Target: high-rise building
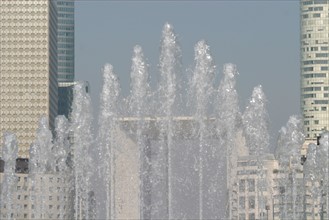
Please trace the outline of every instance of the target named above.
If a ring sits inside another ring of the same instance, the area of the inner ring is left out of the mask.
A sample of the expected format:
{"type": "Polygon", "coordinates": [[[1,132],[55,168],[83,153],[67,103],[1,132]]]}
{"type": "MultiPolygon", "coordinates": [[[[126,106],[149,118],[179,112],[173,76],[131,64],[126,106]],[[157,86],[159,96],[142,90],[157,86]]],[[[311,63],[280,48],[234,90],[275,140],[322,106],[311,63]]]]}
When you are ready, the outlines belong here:
{"type": "Polygon", "coordinates": [[[57,34],[58,38],[58,82],[74,82],[74,0],[57,0],[58,26],[58,30],[57,34]]]}
{"type": "Polygon", "coordinates": [[[58,39],[58,84],[58,114],[68,117],[71,109],[72,101],[72,95],[73,93],[71,83],[75,82],[74,81],[74,31],[74,0],[57,0],[58,20],[58,39]]]}
{"type": "Polygon", "coordinates": [[[301,53],[300,57],[301,61],[301,109],[304,120],[304,128],[307,140],[314,140],[325,130],[329,130],[329,93],[328,89],[329,85],[329,55],[328,57],[329,51],[329,1],[327,0],[301,0],[300,10],[301,28],[300,38],[301,43],[300,48],[301,53]]]}
{"type": "Polygon", "coordinates": [[[29,148],[34,139],[40,116],[44,115],[48,116],[50,127],[54,128],[54,120],[57,114],[57,96],[58,92],[57,73],[57,17],[56,2],[51,0],[1,0],[0,3],[0,113],[0,124],[1,140],[0,144],[2,145],[2,136],[4,131],[11,131],[17,134],[19,149],[18,156],[24,158],[29,157],[29,148]]]}

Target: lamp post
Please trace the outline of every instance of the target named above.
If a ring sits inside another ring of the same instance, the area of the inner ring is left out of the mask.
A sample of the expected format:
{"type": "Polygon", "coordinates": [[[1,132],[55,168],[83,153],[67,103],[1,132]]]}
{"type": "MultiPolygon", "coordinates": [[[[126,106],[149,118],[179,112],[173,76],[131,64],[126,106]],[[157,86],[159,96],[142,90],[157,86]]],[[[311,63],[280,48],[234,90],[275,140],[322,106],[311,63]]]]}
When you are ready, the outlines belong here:
{"type": "Polygon", "coordinates": [[[269,220],[269,213],[270,207],[271,206],[267,205],[266,205],[265,209],[266,207],[267,216],[267,220],[269,220]]]}
{"type": "Polygon", "coordinates": [[[285,187],[284,186],[280,186],[280,191],[282,202],[281,203],[280,212],[282,212],[281,215],[282,216],[281,219],[284,219],[284,201],[285,187]]]}

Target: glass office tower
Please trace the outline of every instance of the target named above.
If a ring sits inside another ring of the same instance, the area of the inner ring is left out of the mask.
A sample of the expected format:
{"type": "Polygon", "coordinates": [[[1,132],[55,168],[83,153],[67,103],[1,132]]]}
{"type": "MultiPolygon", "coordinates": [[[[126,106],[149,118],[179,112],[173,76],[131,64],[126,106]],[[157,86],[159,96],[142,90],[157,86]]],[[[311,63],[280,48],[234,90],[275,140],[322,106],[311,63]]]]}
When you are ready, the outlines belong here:
{"type": "Polygon", "coordinates": [[[71,110],[71,106],[73,97],[72,86],[74,79],[74,25],[74,11],[75,9],[74,4],[74,0],[57,0],[58,20],[58,92],[59,96],[58,101],[58,114],[68,117],[71,110]]]}

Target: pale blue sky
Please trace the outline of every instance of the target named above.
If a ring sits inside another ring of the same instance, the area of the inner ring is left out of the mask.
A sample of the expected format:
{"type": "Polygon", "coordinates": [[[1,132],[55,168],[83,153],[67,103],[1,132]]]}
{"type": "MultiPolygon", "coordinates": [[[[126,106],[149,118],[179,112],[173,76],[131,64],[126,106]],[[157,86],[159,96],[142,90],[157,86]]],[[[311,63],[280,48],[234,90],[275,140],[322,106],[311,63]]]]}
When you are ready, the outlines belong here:
{"type": "Polygon", "coordinates": [[[101,86],[101,68],[107,62],[112,64],[116,73],[120,78],[123,93],[128,95],[131,60],[133,47],[137,44],[141,45],[150,65],[151,77],[156,78],[161,32],[164,23],[168,22],[173,25],[182,47],[184,69],[193,66],[194,46],[197,41],[205,39],[209,45],[220,74],[224,63],[231,62],[236,64],[240,74],[237,79],[237,88],[240,98],[241,106],[244,107],[250,96],[254,86],[261,84],[268,99],[268,110],[271,120],[271,133],[272,139],[276,139],[278,130],[285,125],[290,115],[300,113],[299,100],[299,1],[242,1],[114,1],[94,1],[76,1],[76,79],[89,81],[91,86],[91,94],[96,111],[98,111],[99,94],[101,86]]]}

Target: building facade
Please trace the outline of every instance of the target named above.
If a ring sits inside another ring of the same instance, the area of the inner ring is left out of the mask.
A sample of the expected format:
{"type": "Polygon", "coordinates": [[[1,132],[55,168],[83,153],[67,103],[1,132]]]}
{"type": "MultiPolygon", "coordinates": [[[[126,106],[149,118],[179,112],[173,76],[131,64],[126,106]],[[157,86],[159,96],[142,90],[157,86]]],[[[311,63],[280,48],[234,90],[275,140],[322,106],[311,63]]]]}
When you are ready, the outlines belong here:
{"type": "Polygon", "coordinates": [[[328,92],[329,84],[329,55],[329,33],[329,0],[301,0],[300,9],[300,26],[300,42],[301,40],[300,49],[301,53],[300,57],[301,61],[301,109],[304,120],[304,128],[307,140],[314,140],[325,130],[329,130],[329,90],[328,92]]]}
{"type": "Polygon", "coordinates": [[[54,128],[54,120],[57,114],[58,91],[57,74],[57,13],[55,1],[47,0],[30,0],[26,1],[16,0],[1,0],[0,3],[0,108],[0,120],[1,146],[3,138],[2,136],[4,131],[10,131],[16,134],[18,138],[19,152],[19,157],[25,158],[29,157],[29,148],[34,139],[39,119],[43,115],[48,115],[50,127],[54,128]]]}
{"type": "Polygon", "coordinates": [[[0,205],[0,219],[73,219],[73,196],[71,182],[71,173],[67,173],[64,175],[57,172],[52,172],[41,174],[32,174],[28,172],[29,161],[26,159],[18,158],[16,160],[15,173],[6,173],[3,168],[4,164],[0,158],[0,198],[4,195],[10,195],[10,198],[4,200],[0,205]],[[14,184],[10,184],[11,190],[6,192],[2,192],[8,175],[14,177],[14,184]]]}
{"type": "Polygon", "coordinates": [[[270,154],[262,156],[260,160],[253,156],[243,156],[238,158],[235,180],[235,183],[232,188],[233,192],[232,195],[231,219],[253,220],[258,219],[269,219],[267,220],[277,219],[274,215],[275,206],[273,197],[274,185],[274,170],[278,168],[278,164],[273,155],[270,154]]]}
{"type": "Polygon", "coordinates": [[[68,117],[71,109],[73,94],[71,85],[74,81],[74,65],[75,67],[74,58],[74,38],[75,32],[74,11],[75,9],[74,4],[74,0],[57,0],[58,22],[58,39],[57,37],[58,43],[58,114],[68,117]]]}

